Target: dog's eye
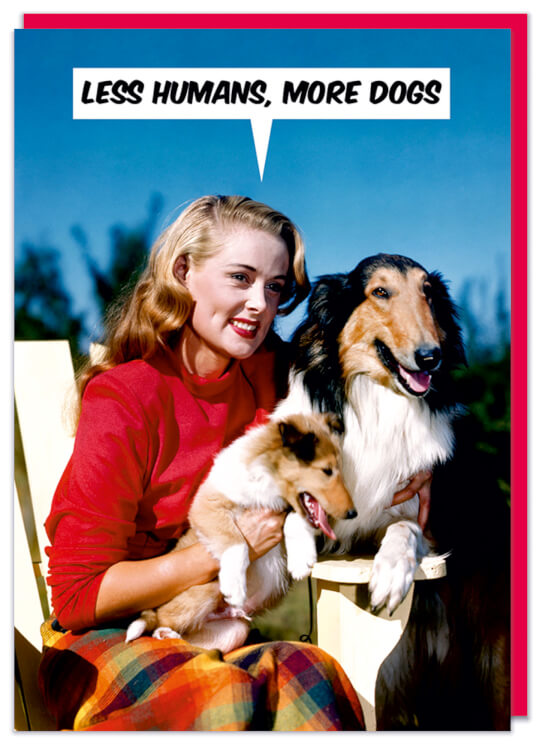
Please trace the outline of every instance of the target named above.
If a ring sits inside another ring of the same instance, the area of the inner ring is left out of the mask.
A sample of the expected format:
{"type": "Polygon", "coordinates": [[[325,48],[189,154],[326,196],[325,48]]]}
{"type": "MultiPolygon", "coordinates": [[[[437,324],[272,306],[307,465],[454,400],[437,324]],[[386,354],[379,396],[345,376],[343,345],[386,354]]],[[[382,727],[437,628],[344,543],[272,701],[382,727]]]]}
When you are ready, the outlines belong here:
{"type": "Polygon", "coordinates": [[[324,467],[326,468],[322,469],[323,473],[328,476],[332,476],[333,472],[333,471],[332,467],[324,467]]]}
{"type": "Polygon", "coordinates": [[[389,294],[387,290],[381,287],[379,287],[374,290],[373,289],[372,295],[377,297],[380,298],[388,298],[389,294]]]}
{"type": "Polygon", "coordinates": [[[432,287],[430,283],[426,281],[423,288],[423,292],[428,302],[431,302],[432,296],[432,287]]]}

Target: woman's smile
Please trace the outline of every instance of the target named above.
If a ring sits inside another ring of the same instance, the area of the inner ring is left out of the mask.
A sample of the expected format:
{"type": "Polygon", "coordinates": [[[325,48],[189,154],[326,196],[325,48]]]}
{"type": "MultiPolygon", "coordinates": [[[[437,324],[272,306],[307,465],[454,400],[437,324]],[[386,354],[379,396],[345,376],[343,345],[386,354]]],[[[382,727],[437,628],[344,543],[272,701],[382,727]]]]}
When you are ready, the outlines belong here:
{"type": "Polygon", "coordinates": [[[239,335],[246,338],[250,339],[254,339],[256,337],[259,326],[259,322],[238,318],[230,320],[230,324],[235,332],[239,335]]]}
{"type": "Polygon", "coordinates": [[[189,265],[184,277],[184,282],[194,302],[191,318],[184,329],[181,344],[181,355],[187,369],[203,377],[218,376],[227,369],[231,359],[245,359],[253,354],[263,342],[275,318],[288,277],[289,267],[289,254],[284,240],[265,231],[234,226],[219,238],[220,250],[198,266],[189,265]]]}

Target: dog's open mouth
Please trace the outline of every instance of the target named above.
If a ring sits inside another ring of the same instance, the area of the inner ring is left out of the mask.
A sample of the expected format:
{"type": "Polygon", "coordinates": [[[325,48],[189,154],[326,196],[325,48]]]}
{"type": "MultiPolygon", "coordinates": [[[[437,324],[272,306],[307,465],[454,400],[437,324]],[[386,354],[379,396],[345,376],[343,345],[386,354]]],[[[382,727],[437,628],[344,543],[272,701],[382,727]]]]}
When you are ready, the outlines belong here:
{"type": "Polygon", "coordinates": [[[424,396],[429,390],[431,383],[431,376],[428,372],[408,370],[401,365],[396,359],[389,348],[384,343],[377,339],[375,343],[379,358],[384,366],[394,375],[405,390],[412,395],[419,397],[424,396]]]}
{"type": "Polygon", "coordinates": [[[314,528],[319,529],[331,539],[336,540],[335,534],[329,524],[328,518],[324,510],[316,499],[307,492],[302,492],[299,497],[301,503],[306,512],[307,519],[314,528]]]}

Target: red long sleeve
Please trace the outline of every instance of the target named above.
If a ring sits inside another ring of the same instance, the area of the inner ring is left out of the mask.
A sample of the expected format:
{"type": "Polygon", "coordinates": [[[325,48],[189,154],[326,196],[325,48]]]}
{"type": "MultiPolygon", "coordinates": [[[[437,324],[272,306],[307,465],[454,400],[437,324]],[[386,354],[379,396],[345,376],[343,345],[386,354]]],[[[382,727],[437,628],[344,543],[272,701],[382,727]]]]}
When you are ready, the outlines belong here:
{"type": "Polygon", "coordinates": [[[73,453],[56,490],[46,528],[51,544],[47,550],[49,557],[49,577],[54,611],[61,625],[72,630],[95,625],[95,605],[102,578],[108,567],[121,560],[153,557],[164,552],[170,540],[179,536],[187,526],[186,518],[193,495],[208,471],[216,453],[239,435],[253,422],[265,418],[275,403],[273,380],[274,357],[269,351],[254,355],[244,366],[236,362],[219,380],[209,381],[191,376],[178,368],[172,357],[164,353],[148,361],[137,360],[120,365],[90,381],[85,392],[73,453]]]}

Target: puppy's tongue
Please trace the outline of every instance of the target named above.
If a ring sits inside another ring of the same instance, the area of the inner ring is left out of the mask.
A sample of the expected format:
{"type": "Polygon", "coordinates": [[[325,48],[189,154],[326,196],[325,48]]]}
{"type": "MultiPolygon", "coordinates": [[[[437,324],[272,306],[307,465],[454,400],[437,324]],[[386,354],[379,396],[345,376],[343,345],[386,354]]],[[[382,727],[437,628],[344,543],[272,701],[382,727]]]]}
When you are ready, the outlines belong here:
{"type": "Polygon", "coordinates": [[[326,513],[319,503],[313,496],[306,492],[305,492],[300,495],[300,499],[304,508],[306,511],[308,521],[316,528],[320,529],[331,539],[336,540],[335,534],[330,526],[326,513]]]}
{"type": "Polygon", "coordinates": [[[399,374],[413,391],[419,393],[423,393],[428,390],[431,382],[431,376],[428,372],[414,371],[410,371],[405,369],[398,363],[399,374]]]}

